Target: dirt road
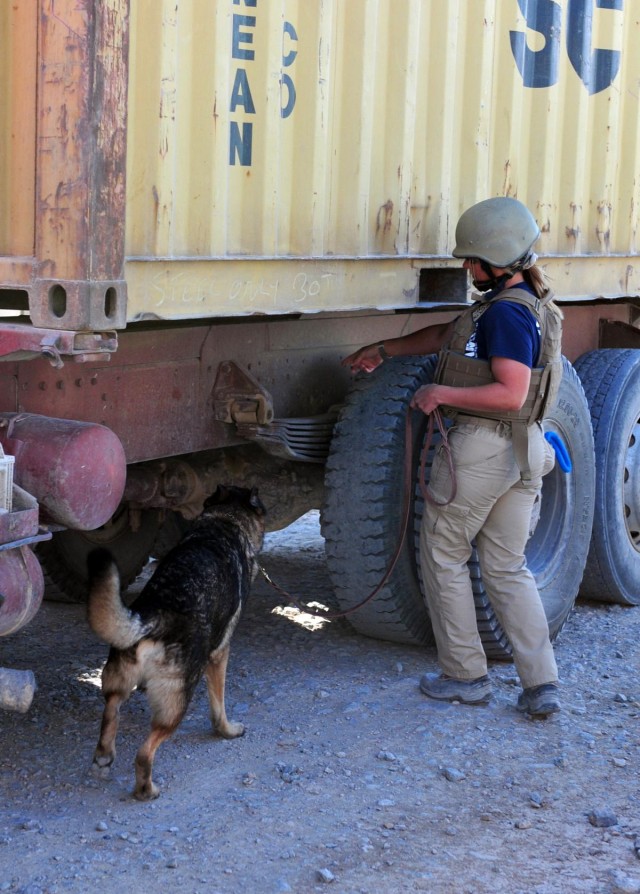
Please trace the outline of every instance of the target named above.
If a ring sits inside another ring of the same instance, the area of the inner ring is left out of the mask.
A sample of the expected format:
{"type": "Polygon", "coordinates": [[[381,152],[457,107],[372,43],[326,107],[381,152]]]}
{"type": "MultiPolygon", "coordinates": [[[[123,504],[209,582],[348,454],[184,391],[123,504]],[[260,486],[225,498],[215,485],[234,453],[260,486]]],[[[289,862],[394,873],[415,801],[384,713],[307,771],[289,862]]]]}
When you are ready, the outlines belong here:
{"type": "MultiPolygon", "coordinates": [[[[436,652],[368,640],[351,633],[344,622],[320,625],[294,611],[283,611],[277,594],[259,579],[232,648],[227,701],[229,716],[247,724],[244,738],[227,742],[210,737],[205,689],[201,685],[182,728],[158,753],[155,776],[163,791],[158,801],[142,804],[131,799],[134,754],[146,733],[148,718],[144,696],[136,693],[123,710],[117,761],[110,779],[97,779],[89,772],[102,709],[98,676],[107,652],[86,626],[82,607],[46,602],[34,621],[15,636],[0,640],[0,666],[35,669],[39,688],[28,714],[0,712],[0,890],[28,894],[127,894],[141,891],[275,894],[325,891],[374,894],[423,891],[433,894],[520,894],[640,892],[640,686],[638,668],[640,609],[578,604],[556,645],[565,702],[564,713],[545,722],[530,722],[514,710],[518,689],[512,665],[495,663],[490,670],[497,693],[488,708],[440,704],[425,699],[416,687],[420,674],[436,668],[436,652]]],[[[275,580],[304,598],[321,601],[329,588],[317,518],[313,513],[284,532],[268,535],[263,560],[275,580]]]]}

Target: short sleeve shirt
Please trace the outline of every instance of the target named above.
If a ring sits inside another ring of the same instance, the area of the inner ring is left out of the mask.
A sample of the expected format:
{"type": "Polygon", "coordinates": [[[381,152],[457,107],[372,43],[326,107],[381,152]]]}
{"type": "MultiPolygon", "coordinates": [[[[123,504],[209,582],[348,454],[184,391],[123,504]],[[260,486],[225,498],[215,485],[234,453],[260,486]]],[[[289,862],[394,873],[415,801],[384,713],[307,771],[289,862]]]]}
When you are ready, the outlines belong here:
{"type": "MultiPolygon", "coordinates": [[[[475,335],[475,358],[489,361],[494,357],[501,357],[517,361],[531,368],[537,364],[541,346],[541,336],[538,321],[530,309],[524,305],[504,299],[494,301],[478,320],[475,335]]],[[[519,286],[533,294],[526,284],[519,286]]],[[[469,343],[467,350],[474,347],[469,343]]]]}

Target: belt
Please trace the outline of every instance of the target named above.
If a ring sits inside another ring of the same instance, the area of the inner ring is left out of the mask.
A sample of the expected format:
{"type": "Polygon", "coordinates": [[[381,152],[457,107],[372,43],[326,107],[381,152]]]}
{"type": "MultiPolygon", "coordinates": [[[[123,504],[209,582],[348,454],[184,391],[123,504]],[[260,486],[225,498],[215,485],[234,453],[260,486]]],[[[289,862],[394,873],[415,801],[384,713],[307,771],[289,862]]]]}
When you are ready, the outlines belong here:
{"type": "Polygon", "coordinates": [[[495,430],[499,426],[503,426],[505,429],[510,431],[512,427],[512,422],[508,420],[492,419],[485,417],[474,416],[460,413],[458,413],[455,418],[454,423],[471,424],[495,430]]]}

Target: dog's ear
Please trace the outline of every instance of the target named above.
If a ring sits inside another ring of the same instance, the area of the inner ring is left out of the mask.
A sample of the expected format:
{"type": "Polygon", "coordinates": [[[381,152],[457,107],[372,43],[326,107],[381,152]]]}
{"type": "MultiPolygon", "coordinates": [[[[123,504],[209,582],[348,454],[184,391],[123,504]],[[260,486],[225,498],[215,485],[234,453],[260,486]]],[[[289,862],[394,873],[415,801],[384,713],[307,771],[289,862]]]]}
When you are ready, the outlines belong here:
{"type": "Polygon", "coordinates": [[[261,516],[266,514],[266,509],[258,496],[258,489],[255,487],[250,490],[249,489],[236,487],[232,485],[228,486],[222,484],[217,486],[216,491],[205,500],[203,506],[203,510],[219,505],[227,503],[241,502],[246,506],[250,506],[255,513],[261,516]]]}
{"type": "Polygon", "coordinates": [[[252,487],[250,495],[250,505],[259,516],[266,515],[266,509],[264,505],[260,499],[258,495],[258,490],[256,487],[252,487]]]}
{"type": "Polygon", "coordinates": [[[229,488],[224,485],[218,485],[215,492],[205,499],[203,506],[204,510],[212,506],[221,504],[229,500],[230,494],[229,488]]]}

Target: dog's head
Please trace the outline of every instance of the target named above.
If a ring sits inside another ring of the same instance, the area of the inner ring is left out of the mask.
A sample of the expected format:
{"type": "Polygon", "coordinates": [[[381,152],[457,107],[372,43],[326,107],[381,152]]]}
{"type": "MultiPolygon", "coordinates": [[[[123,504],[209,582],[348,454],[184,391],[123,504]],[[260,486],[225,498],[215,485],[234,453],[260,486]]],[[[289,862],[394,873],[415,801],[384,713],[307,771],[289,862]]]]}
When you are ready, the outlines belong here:
{"type": "Polygon", "coordinates": [[[262,502],[258,496],[257,488],[245,488],[232,485],[218,485],[216,491],[204,501],[204,512],[215,507],[231,506],[242,507],[255,513],[257,516],[262,517],[266,515],[266,510],[262,502]]]}

